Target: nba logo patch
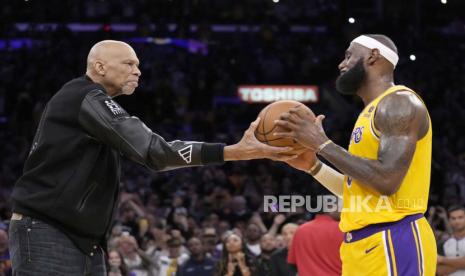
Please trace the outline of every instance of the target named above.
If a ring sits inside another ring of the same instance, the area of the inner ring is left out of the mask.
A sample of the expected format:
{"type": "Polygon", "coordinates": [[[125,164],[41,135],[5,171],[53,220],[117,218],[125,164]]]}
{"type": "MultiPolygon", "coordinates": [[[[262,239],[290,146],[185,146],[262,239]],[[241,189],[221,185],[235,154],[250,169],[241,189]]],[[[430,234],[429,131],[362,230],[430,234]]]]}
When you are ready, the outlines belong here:
{"type": "Polygon", "coordinates": [[[353,131],[352,136],[352,141],[356,143],[359,143],[361,141],[364,127],[358,127],[353,131]]]}

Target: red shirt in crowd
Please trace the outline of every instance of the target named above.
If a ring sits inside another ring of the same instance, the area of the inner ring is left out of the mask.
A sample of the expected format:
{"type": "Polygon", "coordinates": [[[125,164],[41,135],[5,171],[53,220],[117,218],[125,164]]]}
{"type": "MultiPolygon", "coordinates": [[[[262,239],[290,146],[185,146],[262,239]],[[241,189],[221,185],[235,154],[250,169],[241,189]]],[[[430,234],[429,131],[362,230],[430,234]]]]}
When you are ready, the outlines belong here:
{"type": "Polygon", "coordinates": [[[338,275],[342,275],[342,265],[340,257],[339,249],[343,241],[343,234],[339,229],[337,221],[327,215],[316,215],[315,219],[304,224],[299,227],[294,236],[288,255],[288,263],[296,265],[299,276],[323,275],[327,276],[338,275]]]}

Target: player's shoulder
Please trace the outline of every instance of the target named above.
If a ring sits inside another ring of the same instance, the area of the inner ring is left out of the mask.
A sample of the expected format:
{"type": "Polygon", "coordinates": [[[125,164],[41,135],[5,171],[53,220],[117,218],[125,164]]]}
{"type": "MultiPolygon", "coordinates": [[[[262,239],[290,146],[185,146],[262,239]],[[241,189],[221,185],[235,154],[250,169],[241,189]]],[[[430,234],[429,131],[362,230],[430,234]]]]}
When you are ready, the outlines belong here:
{"type": "Polygon", "coordinates": [[[393,111],[403,109],[407,110],[418,109],[425,109],[425,105],[418,95],[412,91],[407,89],[401,89],[390,93],[381,99],[378,105],[378,109],[385,108],[386,110],[393,111]]]}
{"type": "Polygon", "coordinates": [[[428,118],[426,106],[422,101],[417,94],[407,89],[403,90],[398,90],[387,95],[381,99],[377,107],[375,118],[375,124],[381,131],[383,127],[389,128],[386,130],[395,130],[406,131],[413,126],[417,126],[422,129],[427,126],[428,118]]]}

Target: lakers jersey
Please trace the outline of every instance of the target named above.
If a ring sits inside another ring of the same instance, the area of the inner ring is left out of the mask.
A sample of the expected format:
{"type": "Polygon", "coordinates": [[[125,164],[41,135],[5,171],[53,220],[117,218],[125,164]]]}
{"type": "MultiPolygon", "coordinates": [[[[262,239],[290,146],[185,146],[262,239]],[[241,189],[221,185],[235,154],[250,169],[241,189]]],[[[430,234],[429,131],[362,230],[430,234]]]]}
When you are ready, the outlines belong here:
{"type": "MultiPolygon", "coordinates": [[[[430,182],[432,135],[432,130],[431,121],[429,118],[429,128],[427,133],[424,137],[417,141],[416,148],[409,168],[397,192],[390,196],[382,195],[374,189],[355,180],[345,175],[343,191],[343,208],[341,216],[340,227],[343,232],[347,232],[362,228],[371,224],[396,221],[400,220],[408,215],[422,213],[426,211],[427,206],[430,182]]],[[[363,158],[376,160],[378,157],[379,139],[380,135],[374,124],[374,116],[379,102],[386,96],[397,91],[409,91],[417,95],[414,91],[404,86],[397,85],[390,88],[384,92],[364,108],[357,120],[350,139],[349,152],[354,155],[363,158]]]]}

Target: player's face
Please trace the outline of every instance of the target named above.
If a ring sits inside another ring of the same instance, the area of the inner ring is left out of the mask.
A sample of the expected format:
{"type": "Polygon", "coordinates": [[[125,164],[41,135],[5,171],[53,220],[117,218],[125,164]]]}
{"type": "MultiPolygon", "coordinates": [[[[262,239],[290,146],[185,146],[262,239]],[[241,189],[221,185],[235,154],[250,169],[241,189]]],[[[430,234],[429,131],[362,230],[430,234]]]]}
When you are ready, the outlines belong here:
{"type": "Polygon", "coordinates": [[[454,231],[461,231],[465,229],[465,211],[461,210],[457,210],[452,212],[449,214],[449,219],[451,226],[454,231]]]}
{"type": "Polygon", "coordinates": [[[132,48],[125,47],[121,47],[121,49],[114,54],[113,58],[108,61],[105,65],[106,69],[106,73],[105,77],[111,84],[116,90],[120,92],[119,94],[131,95],[135,90],[138,85],[139,78],[142,72],[139,69],[139,61],[136,54],[132,48]]]}
{"type": "Polygon", "coordinates": [[[366,73],[363,62],[363,58],[358,54],[356,47],[352,44],[346,51],[344,60],[340,63],[338,67],[340,71],[340,74],[336,81],[336,88],[341,94],[350,95],[355,95],[361,86],[365,79],[366,73]]]}

